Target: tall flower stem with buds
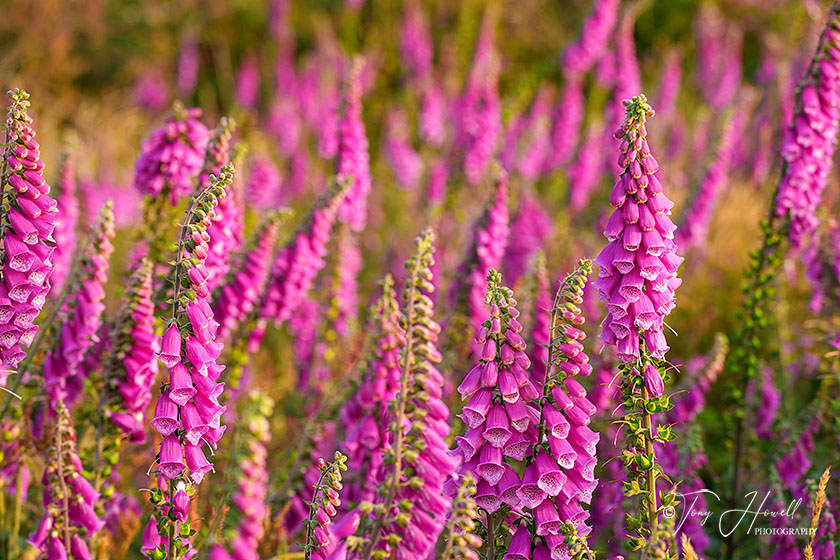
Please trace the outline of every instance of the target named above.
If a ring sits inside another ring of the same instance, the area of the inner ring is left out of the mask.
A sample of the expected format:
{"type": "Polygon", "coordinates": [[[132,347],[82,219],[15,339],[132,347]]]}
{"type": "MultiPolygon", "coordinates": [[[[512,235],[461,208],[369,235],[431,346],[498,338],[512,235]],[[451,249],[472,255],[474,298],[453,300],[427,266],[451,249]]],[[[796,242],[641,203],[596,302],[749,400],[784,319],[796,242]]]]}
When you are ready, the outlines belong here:
{"type": "Polygon", "coordinates": [[[668,216],[673,204],[665,195],[657,176],[659,166],[647,143],[646,118],[655,114],[643,94],[624,101],[627,117],[614,135],[621,143],[618,165],[624,169],[610,196],[610,203],[616,207],[607,224],[604,235],[610,240],[595,261],[599,268],[599,278],[594,284],[602,301],[606,301],[607,316],[602,325],[601,338],[609,345],[615,345],[620,364],[623,416],[620,421],[627,438],[627,448],[623,453],[623,461],[628,474],[625,490],[626,496],[643,495],[638,517],[627,514],[628,528],[636,535],[627,541],[633,550],[645,547],[656,537],[660,506],[674,505],[676,499],[673,490],[658,501],[656,482],[663,472],[655,457],[653,442],[666,443],[674,438],[669,427],[657,426],[653,416],[670,410],[669,398],[664,395],[664,384],[667,380],[665,355],[669,348],[663,333],[665,316],[676,306],[674,292],[681,282],[675,273],[683,259],[676,254],[677,247],[673,240],[676,228],[668,216]]]}
{"type": "Polygon", "coordinates": [[[333,462],[327,463],[321,457],[317,463],[320,473],[319,478],[315,486],[312,500],[309,504],[310,508],[309,518],[305,521],[306,527],[306,534],[304,548],[304,560],[309,560],[315,555],[320,560],[324,558],[318,549],[330,545],[330,538],[326,527],[329,523],[329,518],[335,515],[336,508],[340,506],[339,492],[342,488],[341,480],[342,472],[347,470],[346,462],[347,457],[336,451],[333,462]]]}
{"type": "Polygon", "coordinates": [[[364,538],[355,538],[351,547],[362,550],[360,558],[383,560],[388,556],[388,547],[397,548],[409,557],[426,558],[431,551],[444,525],[446,513],[452,502],[442,495],[443,484],[454,474],[455,461],[447,455],[444,438],[449,434],[448,410],[441,400],[443,376],[435,367],[442,357],[435,345],[441,327],[433,319],[433,302],[429,295],[434,291],[432,268],[434,264],[434,233],[427,228],[418,239],[416,253],[405,263],[408,271],[403,297],[405,306],[405,344],[401,366],[400,390],[392,412],[393,432],[393,451],[385,461],[391,465],[383,470],[382,482],[385,489],[375,504],[362,504],[376,515],[375,521],[363,528],[364,538]]]}

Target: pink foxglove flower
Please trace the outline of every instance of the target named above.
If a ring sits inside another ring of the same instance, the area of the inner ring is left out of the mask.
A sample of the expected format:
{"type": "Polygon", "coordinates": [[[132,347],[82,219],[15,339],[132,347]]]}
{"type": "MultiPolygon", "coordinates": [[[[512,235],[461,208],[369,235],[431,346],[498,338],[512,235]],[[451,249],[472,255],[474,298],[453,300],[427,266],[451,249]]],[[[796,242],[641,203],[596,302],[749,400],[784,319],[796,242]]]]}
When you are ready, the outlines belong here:
{"type": "Polygon", "coordinates": [[[197,84],[200,62],[200,55],[197,37],[190,33],[184,33],[181,38],[177,64],[177,70],[176,89],[179,96],[183,98],[191,96],[195,90],[197,84]]]}
{"type": "Polygon", "coordinates": [[[458,279],[450,288],[450,300],[465,313],[473,325],[480,324],[484,315],[484,297],[486,293],[486,279],[491,269],[500,268],[508,241],[509,230],[508,221],[508,174],[504,171],[499,169],[493,194],[484,212],[473,228],[472,244],[466,258],[461,263],[459,267],[458,279]]]}
{"type": "Polygon", "coordinates": [[[574,152],[580,132],[585,112],[584,81],[576,77],[570,77],[566,82],[552,117],[551,148],[546,156],[545,167],[545,172],[555,172],[565,165],[574,152]]]}
{"type": "Polygon", "coordinates": [[[583,75],[590,70],[603,55],[609,43],[609,38],[616,24],[620,0],[594,0],[592,11],[583,22],[581,33],[577,40],[566,48],[562,57],[563,68],[569,74],[583,75]]]}
{"type": "Polygon", "coordinates": [[[840,117],[840,26],[837,16],[837,12],[833,10],[830,22],[826,28],[818,54],[801,85],[797,97],[797,112],[783,139],[782,150],[785,166],[776,201],[776,213],[781,216],[788,215],[790,220],[789,237],[794,250],[801,248],[813,234],[819,222],[816,212],[821,203],[823,193],[826,187],[837,142],[838,124],[840,117]]]}
{"type": "Polygon", "coordinates": [[[683,259],[676,254],[676,245],[673,239],[676,228],[668,216],[673,205],[665,194],[657,176],[659,166],[647,143],[645,121],[653,112],[643,94],[626,101],[627,117],[614,136],[621,140],[618,162],[623,171],[610,194],[610,202],[615,208],[606,226],[605,235],[609,241],[595,261],[599,268],[599,278],[594,284],[601,300],[606,302],[607,317],[603,323],[601,337],[608,345],[616,345],[620,360],[630,363],[639,357],[640,335],[644,340],[647,352],[656,359],[662,359],[669,348],[663,330],[665,317],[675,306],[674,290],[682,283],[675,273],[683,259]]]}
{"type": "Polygon", "coordinates": [[[136,162],[134,182],[135,187],[140,194],[153,197],[168,196],[173,206],[182,198],[193,192],[196,179],[202,169],[206,147],[210,137],[210,132],[199,120],[201,113],[200,109],[185,109],[181,106],[176,105],[174,114],[167,119],[164,126],[152,132],[141,146],[141,153],[136,162]]]}
{"type": "Polygon", "coordinates": [[[220,323],[215,337],[219,340],[223,340],[236,331],[238,327],[256,307],[265,287],[270,269],[272,255],[284,214],[272,213],[263,220],[235,261],[232,270],[216,291],[213,302],[214,318],[220,323]]]}
{"type": "Polygon", "coordinates": [[[341,204],[346,192],[353,192],[348,187],[352,180],[348,177],[341,177],[313,208],[310,215],[298,230],[291,242],[282,249],[274,262],[269,283],[260,314],[261,321],[272,320],[278,325],[288,320],[310,289],[317,274],[325,264],[324,258],[327,252],[326,245],[332,231],[341,204]]]}
{"type": "Polygon", "coordinates": [[[246,189],[246,198],[248,203],[261,210],[277,208],[283,199],[282,194],[283,187],[281,175],[275,164],[269,157],[259,156],[254,158],[251,164],[250,174],[246,189]]]}
{"type": "MultiPolygon", "coordinates": [[[[210,238],[208,243],[209,247],[204,264],[207,270],[207,287],[211,292],[217,287],[229,270],[230,266],[230,255],[238,251],[242,241],[243,219],[243,211],[238,189],[233,185],[226,190],[226,195],[218,200],[211,217],[212,225],[207,231],[210,238]]],[[[230,140],[235,124],[224,116],[208,142],[203,169],[200,177],[198,194],[209,186],[209,176],[217,176],[224,165],[230,161],[230,140]]]]}
{"type": "Polygon", "coordinates": [[[477,184],[485,174],[493,156],[496,152],[502,125],[500,103],[498,91],[499,60],[493,44],[495,36],[494,28],[495,20],[489,13],[483,21],[471,69],[467,81],[466,90],[458,101],[455,112],[457,116],[455,144],[464,151],[464,172],[470,184],[477,184]]]}
{"type": "Polygon", "coordinates": [[[699,185],[698,189],[686,212],[675,239],[678,246],[687,248],[698,245],[704,241],[713,213],[716,201],[731,171],[733,155],[736,139],[741,138],[747,115],[746,107],[729,114],[724,125],[715,159],[707,170],[699,185]]]}
{"type": "Polygon", "coordinates": [[[217,381],[224,367],[216,362],[223,346],[215,340],[218,325],[209,304],[208,273],[204,263],[208,247],[209,235],[207,230],[212,226],[211,216],[219,198],[224,197],[232,179],[233,167],[228,163],[217,178],[211,177],[210,186],[197,196],[188,214],[176,260],[176,291],[174,297],[173,317],[164,334],[160,352],[160,360],[169,370],[169,377],[157,402],[154,418],[150,424],[164,436],[158,459],[160,473],[167,479],[179,479],[199,485],[207,473],[213,468],[201,448],[206,445],[214,449],[225,430],[220,419],[226,408],[218,402],[224,386],[217,381]],[[181,474],[185,468],[184,461],[190,473],[189,480],[181,474]]]}
{"type": "Polygon", "coordinates": [[[522,461],[537,442],[539,429],[539,410],[533,406],[540,395],[540,391],[528,374],[531,363],[526,351],[526,344],[520,334],[522,328],[517,319],[519,315],[512,290],[501,285],[501,275],[492,269],[488,275],[487,300],[491,317],[478,326],[475,342],[482,347],[481,358],[466,375],[458,389],[462,399],[469,399],[460,416],[467,426],[467,432],[456,438],[457,446],[453,453],[460,461],[458,476],[471,473],[477,481],[476,504],[491,515],[505,505],[516,508],[521,502],[528,506],[536,497],[525,485],[530,473],[525,473],[525,480],[512,468],[511,459],[522,461]]]}
{"type": "Polygon", "coordinates": [[[129,440],[136,443],[143,443],[146,439],[144,414],[151,400],[152,387],[158,372],[157,356],[160,349],[160,340],[155,331],[155,310],[152,301],[152,267],[150,262],[143,258],[131,279],[115,326],[110,333],[110,353],[105,368],[108,383],[114,385],[106,397],[113,400],[114,406],[106,413],[114,425],[128,436],[129,440]]]}
{"type": "Polygon", "coordinates": [[[348,176],[351,181],[351,185],[338,210],[338,216],[341,222],[347,224],[355,231],[362,231],[367,221],[367,200],[371,186],[368,142],[362,117],[362,101],[361,74],[364,64],[361,59],[356,59],[348,72],[343,101],[342,115],[339,130],[339,148],[337,166],[338,173],[348,176]]]}
{"type": "Polygon", "coordinates": [[[247,55],[242,62],[236,77],[236,85],[235,94],[237,103],[241,106],[247,108],[255,108],[259,100],[260,75],[259,62],[256,56],[252,55],[247,55]]]}
{"type": "Polygon", "coordinates": [[[47,354],[43,369],[45,388],[51,399],[51,406],[55,407],[59,401],[64,401],[69,405],[74,405],[79,401],[86,375],[81,366],[85,354],[99,339],[98,334],[102,321],[105,293],[104,286],[108,278],[109,261],[114,249],[112,241],[115,234],[113,213],[111,203],[105,203],[92,229],[82,257],[77,275],[69,280],[68,290],[70,295],[65,301],[59,313],[59,319],[54,323],[55,335],[50,337],[52,345],[47,354]]]}
{"type": "Polygon", "coordinates": [[[427,21],[421,3],[417,1],[405,3],[400,42],[400,52],[407,74],[413,79],[420,81],[424,80],[430,73],[432,66],[434,52],[427,21]]]}
{"type": "Polygon", "coordinates": [[[597,410],[576,378],[591,374],[592,368],[582,342],[586,336],[582,328],[584,319],[578,306],[582,303],[583,290],[592,267],[590,261],[582,261],[577,270],[566,278],[558,291],[550,313],[552,317],[546,377],[538,382],[545,383],[547,393],[541,401],[541,408],[536,421],[539,432],[533,448],[533,455],[527,458],[522,483],[517,493],[524,506],[532,511],[537,546],[545,546],[553,559],[572,555],[574,548],[566,539],[569,534],[565,525],[571,525],[574,538],[585,538],[591,530],[586,521],[590,515],[585,506],[590,503],[597,484],[594,474],[595,470],[597,445],[601,435],[589,428],[590,420],[597,410]]]}
{"type": "Polygon", "coordinates": [[[392,169],[398,186],[404,189],[413,190],[418,187],[423,175],[424,167],[423,159],[411,144],[411,137],[406,116],[402,110],[395,110],[389,115],[386,136],[384,143],[385,154],[392,169]]]}
{"type": "Polygon", "coordinates": [[[355,394],[343,405],[339,415],[342,424],[347,427],[345,439],[341,446],[341,451],[348,456],[348,472],[344,494],[348,501],[354,503],[373,500],[379,479],[379,471],[383,468],[385,456],[392,445],[388,421],[388,407],[399,391],[401,369],[399,364],[405,343],[405,333],[400,324],[400,312],[390,275],[383,281],[383,293],[373,310],[373,317],[369,329],[374,333],[375,347],[355,394]]]}
{"type": "MultiPolygon", "coordinates": [[[[40,147],[35,138],[36,133],[32,125],[32,119],[27,113],[29,94],[19,89],[9,93],[12,102],[6,120],[8,135],[5,156],[6,175],[1,179],[8,198],[8,209],[3,217],[8,224],[4,230],[2,241],[3,250],[0,260],[2,267],[2,285],[0,289],[0,354],[4,368],[15,368],[26,355],[26,349],[33,341],[38,328],[35,323],[50,291],[50,276],[52,272],[53,235],[57,210],[56,201],[49,196],[50,187],[43,178],[44,164],[40,157],[40,147]]],[[[0,385],[4,385],[8,369],[4,369],[0,376],[0,385]]]]}
{"type": "Polygon", "coordinates": [[[79,206],[77,195],[74,154],[66,153],[61,169],[61,177],[57,201],[58,211],[56,215],[53,235],[55,242],[55,249],[52,256],[53,270],[49,280],[55,293],[60,293],[71,270],[74,251],[76,247],[77,239],[76,230],[79,220],[79,206]]]}
{"type": "Polygon", "coordinates": [[[509,282],[514,285],[526,272],[534,256],[551,234],[553,227],[553,222],[544,209],[540,201],[534,196],[529,196],[521,199],[520,207],[510,227],[510,238],[504,257],[504,270],[509,282]]]}
{"type": "Polygon", "coordinates": [[[40,550],[44,558],[54,559],[69,558],[85,560],[92,558],[87,545],[91,537],[105,525],[96,514],[95,506],[100,497],[82,473],[83,467],[76,448],[76,432],[68,409],[59,401],[56,408],[57,414],[53,442],[49,449],[43,477],[44,489],[44,513],[36,530],[29,535],[28,543],[40,550]]]}

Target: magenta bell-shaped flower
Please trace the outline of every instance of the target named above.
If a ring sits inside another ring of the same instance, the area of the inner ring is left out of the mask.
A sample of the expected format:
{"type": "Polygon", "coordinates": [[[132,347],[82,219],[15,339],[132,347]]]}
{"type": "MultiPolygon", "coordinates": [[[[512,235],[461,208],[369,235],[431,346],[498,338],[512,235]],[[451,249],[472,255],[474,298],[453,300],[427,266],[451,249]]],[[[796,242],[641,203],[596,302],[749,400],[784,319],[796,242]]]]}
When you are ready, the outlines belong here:
{"type": "Polygon", "coordinates": [[[183,407],[189,400],[192,397],[196,394],[196,390],[193,385],[191,377],[186,367],[181,363],[177,363],[170,369],[169,388],[169,398],[176,404],[183,407]]]}
{"type": "Polygon", "coordinates": [[[502,560],[531,560],[531,537],[530,532],[527,527],[523,523],[517,530],[512,537],[508,548],[508,552],[503,556],[502,560]]]}
{"type": "Polygon", "coordinates": [[[178,405],[169,398],[169,391],[159,397],[156,405],[155,414],[151,424],[161,435],[165,437],[171,434],[180,427],[180,423],[178,419],[178,405]]]}
{"type": "Polygon", "coordinates": [[[161,350],[159,355],[161,361],[166,367],[171,368],[180,361],[181,349],[181,335],[177,323],[173,322],[166,330],[164,334],[161,346],[161,350]]]}
{"type": "Polygon", "coordinates": [[[159,465],[159,469],[166,478],[173,479],[184,470],[183,456],[183,450],[182,445],[177,435],[172,434],[167,436],[162,440],[160,452],[159,465]]]}

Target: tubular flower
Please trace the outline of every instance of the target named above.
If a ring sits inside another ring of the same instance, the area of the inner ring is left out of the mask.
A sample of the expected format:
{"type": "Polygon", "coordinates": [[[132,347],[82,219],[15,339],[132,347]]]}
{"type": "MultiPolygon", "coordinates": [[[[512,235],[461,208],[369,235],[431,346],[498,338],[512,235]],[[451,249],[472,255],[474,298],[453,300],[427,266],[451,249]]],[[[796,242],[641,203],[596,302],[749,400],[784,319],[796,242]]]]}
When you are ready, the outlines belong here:
{"type": "Polygon", "coordinates": [[[141,146],[141,153],[136,162],[134,184],[140,194],[155,197],[167,194],[172,205],[176,205],[180,199],[193,191],[195,181],[202,169],[205,151],[210,135],[208,130],[200,121],[201,109],[186,109],[176,104],[173,115],[167,118],[164,126],[152,132],[141,146]]]}
{"type": "Polygon", "coordinates": [[[477,184],[483,177],[497,148],[502,125],[500,103],[498,92],[499,59],[493,46],[495,18],[488,13],[481,25],[481,29],[465,92],[458,101],[456,136],[455,142],[464,152],[464,172],[470,184],[477,184]]]}
{"type": "Polygon", "coordinates": [[[367,198],[371,188],[371,184],[368,142],[362,118],[362,96],[361,75],[364,64],[361,59],[355,59],[348,73],[344,96],[341,121],[339,125],[339,146],[337,166],[337,172],[350,177],[351,185],[338,210],[339,221],[347,224],[355,231],[363,230],[367,221],[367,198]]]}
{"type": "Polygon", "coordinates": [[[129,440],[136,443],[145,443],[145,424],[144,414],[151,400],[151,390],[158,373],[157,355],[160,350],[160,341],[155,331],[155,310],[152,301],[152,264],[143,258],[132,276],[115,326],[110,333],[110,351],[105,368],[106,398],[115,400],[115,406],[106,413],[114,425],[128,436],[129,440]]]}
{"type": "Polygon", "coordinates": [[[531,303],[531,315],[530,332],[531,350],[529,354],[531,362],[531,379],[536,384],[542,398],[542,386],[546,376],[548,360],[548,349],[551,336],[548,313],[552,308],[552,302],[550,298],[550,288],[545,255],[540,250],[532,261],[532,271],[529,275],[530,281],[529,286],[532,292],[531,303]]]}
{"type": "MultiPolygon", "coordinates": [[[[208,272],[207,283],[208,289],[212,292],[227,274],[230,267],[230,255],[239,250],[242,241],[243,221],[242,210],[232,185],[224,197],[219,199],[211,218],[213,225],[207,231],[210,237],[206,259],[204,264],[208,272]]],[[[207,145],[203,169],[200,177],[198,194],[210,185],[209,177],[219,174],[223,166],[230,161],[230,140],[235,124],[227,118],[223,117],[207,145]]]]}
{"type": "Polygon", "coordinates": [[[450,289],[450,300],[466,314],[470,321],[469,325],[478,325],[483,319],[484,313],[485,280],[490,270],[500,268],[509,237],[508,217],[508,174],[499,168],[493,195],[480,219],[473,226],[472,244],[465,260],[460,263],[457,277],[461,280],[455,282],[450,289]]]}
{"type": "Polygon", "coordinates": [[[701,181],[698,189],[686,212],[674,241],[682,248],[699,245],[705,238],[717,198],[730,172],[736,139],[741,138],[743,129],[748,111],[738,110],[729,113],[720,138],[717,153],[714,162],[710,165],[701,181]]]}
{"type": "Polygon", "coordinates": [[[598,163],[601,159],[601,144],[604,130],[603,123],[595,122],[588,127],[575,159],[569,166],[567,175],[570,186],[570,206],[572,210],[578,211],[586,207],[594,191],[596,191],[603,180],[603,166],[598,163]]]}
{"type": "MultiPolygon", "coordinates": [[[[548,369],[545,381],[545,394],[538,418],[539,436],[535,441],[534,454],[528,460],[519,494],[525,506],[533,511],[536,547],[545,546],[552,558],[571,558],[576,551],[575,546],[586,546],[586,537],[592,530],[585,522],[589,515],[584,506],[590,503],[597,484],[594,474],[596,462],[596,447],[601,435],[589,428],[590,418],[597,410],[576,378],[590,374],[592,369],[581,341],[586,337],[582,329],[584,319],[579,306],[583,300],[583,290],[591,269],[591,261],[581,261],[578,268],[566,278],[557,293],[550,314],[548,356],[548,369]]],[[[508,554],[522,554],[518,542],[512,541],[508,554]]]]}
{"type": "Polygon", "coordinates": [[[565,165],[573,153],[576,146],[585,113],[584,80],[577,77],[570,77],[564,85],[563,91],[553,114],[550,142],[550,148],[545,159],[545,172],[555,172],[565,165]]]}
{"type": "Polygon", "coordinates": [[[552,146],[551,141],[551,107],[554,96],[554,89],[544,85],[537,94],[527,120],[526,136],[529,141],[523,152],[518,155],[516,166],[523,178],[533,182],[539,178],[543,171],[547,159],[550,155],[552,146]]]}
{"type": "Polygon", "coordinates": [[[400,313],[392,278],[389,274],[383,281],[383,293],[372,311],[372,319],[368,330],[374,333],[375,345],[354,395],[343,405],[339,415],[342,424],[348,428],[340,450],[348,456],[349,476],[344,495],[347,501],[354,504],[373,500],[379,478],[379,472],[384,466],[384,458],[391,445],[391,437],[388,424],[388,407],[399,391],[400,377],[399,363],[405,343],[405,333],[400,324],[400,313]]]}
{"type": "Polygon", "coordinates": [[[218,178],[211,178],[210,186],[197,197],[189,209],[183,228],[175,265],[175,290],[172,320],[165,330],[159,355],[160,360],[169,370],[169,377],[156,404],[155,416],[150,424],[164,437],[158,458],[159,472],[167,479],[175,479],[200,484],[204,477],[213,467],[201,450],[205,443],[214,449],[226,428],[221,425],[221,418],[226,409],[218,402],[225,385],[217,381],[223,369],[216,361],[223,346],[214,340],[218,326],[208,302],[207,271],[204,263],[209,237],[207,230],[212,226],[211,218],[218,199],[225,196],[227,188],[232,181],[233,165],[227,164],[218,178]],[[183,475],[185,459],[190,472],[189,480],[183,475]]]}
{"type": "Polygon", "coordinates": [[[513,285],[526,273],[532,259],[539,249],[550,235],[553,229],[553,223],[537,197],[529,196],[522,198],[518,212],[511,225],[509,239],[504,258],[504,269],[506,276],[513,285]]]}
{"type": "Polygon", "coordinates": [[[373,504],[368,504],[373,514],[361,528],[362,536],[345,542],[340,551],[352,542],[352,551],[361,550],[361,558],[390,553],[398,560],[426,558],[432,550],[444,526],[452,501],[442,494],[445,481],[453,476],[456,463],[447,453],[445,438],[449,435],[448,409],[441,399],[444,378],[435,366],[443,359],[435,344],[441,328],[433,318],[434,311],[431,296],[434,289],[432,269],[434,265],[434,233],[429,228],[417,239],[417,251],[406,263],[407,274],[404,295],[406,349],[402,356],[400,389],[395,408],[393,442],[386,467],[380,470],[380,483],[384,489],[373,504]]]}
{"type": "Polygon", "coordinates": [[[315,206],[294,235],[292,241],[281,250],[274,262],[260,315],[261,321],[273,320],[275,324],[279,325],[288,320],[309,291],[317,274],[324,266],[324,258],[327,253],[326,245],[331,233],[343,199],[351,182],[350,177],[340,176],[315,206]]]}
{"type": "Polygon", "coordinates": [[[41,558],[50,560],[64,558],[83,560],[92,558],[87,545],[89,539],[105,525],[95,513],[94,507],[100,496],[82,474],[82,464],[76,449],[76,436],[70,413],[60,400],[57,405],[57,420],[52,444],[49,448],[43,477],[44,489],[44,513],[36,531],[29,535],[28,543],[41,551],[41,558]]]}
{"type": "Polygon", "coordinates": [[[331,307],[332,325],[339,336],[347,336],[355,325],[358,314],[359,300],[359,275],[364,265],[363,258],[358,241],[353,234],[346,231],[341,231],[336,244],[336,254],[341,256],[336,263],[334,275],[333,300],[331,307]]]}
{"type": "Polygon", "coordinates": [[[405,4],[400,41],[400,54],[407,72],[413,80],[422,81],[429,75],[433,64],[433,47],[426,18],[420,2],[413,1],[405,4]]]}
{"type": "Polygon", "coordinates": [[[249,179],[246,190],[248,202],[260,209],[274,209],[280,204],[282,197],[282,179],[279,171],[273,161],[269,157],[259,156],[252,161],[249,179]]]}
{"type": "Polygon", "coordinates": [[[259,558],[258,547],[265,533],[264,526],[270,512],[266,504],[268,479],[267,464],[268,452],[265,445],[270,441],[270,428],[268,419],[272,414],[274,403],[266,394],[256,392],[248,396],[241,420],[244,429],[241,437],[245,440],[241,449],[237,450],[233,461],[235,488],[231,495],[231,501],[234,506],[226,517],[227,530],[223,533],[228,545],[216,544],[210,549],[209,560],[255,560],[259,558]]]}
{"type": "Polygon", "coordinates": [[[782,150],[785,166],[776,201],[776,215],[789,216],[790,226],[788,234],[793,248],[798,249],[811,238],[819,222],[816,212],[821,203],[831,167],[838,136],[838,120],[840,116],[840,23],[840,8],[835,6],[831,13],[829,22],[822,39],[818,52],[798,90],[797,111],[783,139],[782,150]]]}
{"type": "Polygon", "coordinates": [[[569,74],[580,76],[588,72],[603,55],[609,43],[609,38],[616,24],[620,0],[594,0],[592,11],[583,22],[581,33],[577,40],[566,48],[562,56],[563,69],[569,74]]]}
{"type": "Polygon", "coordinates": [[[3,218],[1,264],[3,281],[0,287],[0,324],[2,331],[0,338],[0,355],[4,369],[0,374],[0,385],[5,385],[6,368],[15,368],[26,355],[25,349],[32,343],[38,327],[34,324],[50,290],[50,276],[52,271],[53,233],[57,210],[56,202],[49,195],[50,187],[43,178],[44,167],[31,118],[27,113],[29,94],[21,90],[8,93],[12,101],[6,119],[6,150],[3,157],[7,175],[1,178],[6,196],[2,210],[3,218]]]}
{"type": "Polygon", "coordinates": [[[384,143],[385,152],[396,179],[397,185],[403,189],[412,190],[418,187],[423,175],[424,167],[423,159],[411,144],[411,139],[406,114],[401,110],[397,110],[388,115],[387,134],[384,143]]]}
{"type": "Polygon", "coordinates": [[[61,176],[59,192],[57,199],[57,213],[55,217],[55,228],[53,235],[55,242],[55,249],[52,255],[53,269],[49,281],[56,293],[60,293],[70,272],[72,265],[73,256],[77,241],[76,230],[79,220],[79,205],[77,197],[77,184],[75,174],[75,163],[73,154],[65,153],[61,170],[61,176]]]}
{"type": "Polygon", "coordinates": [[[236,77],[236,83],[235,94],[237,103],[241,106],[247,108],[255,108],[258,102],[260,82],[259,62],[255,55],[247,55],[242,62],[236,77]]]}
{"type": "Polygon", "coordinates": [[[105,308],[104,300],[105,294],[104,285],[108,278],[109,260],[114,249],[111,241],[115,234],[112,206],[109,200],[100,211],[80,261],[77,275],[70,279],[69,296],[61,308],[59,318],[54,324],[55,331],[49,339],[53,341],[53,345],[47,353],[43,369],[45,388],[51,399],[51,404],[54,408],[60,400],[72,405],[79,401],[86,373],[81,365],[86,352],[99,341],[98,332],[102,323],[102,314],[105,308]]]}
{"type": "Polygon", "coordinates": [[[540,392],[528,373],[531,363],[526,352],[526,344],[521,335],[522,328],[517,319],[519,315],[512,290],[501,284],[501,275],[492,269],[487,277],[488,285],[486,301],[489,307],[490,318],[479,325],[475,340],[482,348],[480,360],[466,375],[458,389],[462,399],[470,398],[461,416],[468,428],[464,435],[456,438],[457,446],[452,453],[461,460],[457,475],[472,474],[477,481],[476,503],[490,515],[506,505],[516,509],[521,500],[528,504],[537,496],[525,489],[525,483],[510,464],[510,459],[522,460],[537,441],[539,410],[529,404],[539,398],[540,392]]]}
{"type": "Polygon", "coordinates": [[[605,301],[608,313],[602,325],[601,338],[609,345],[616,345],[620,360],[631,362],[639,358],[640,334],[644,340],[646,351],[656,359],[662,359],[668,349],[663,332],[664,318],[675,306],[674,290],[682,283],[675,273],[683,259],[676,255],[676,245],[673,240],[675,227],[668,216],[673,205],[664,193],[657,176],[659,167],[646,141],[645,119],[654,113],[641,94],[626,102],[627,118],[614,135],[622,141],[618,163],[624,170],[613,188],[609,201],[615,208],[606,226],[605,234],[609,242],[594,262],[599,266],[599,279],[594,283],[601,301],[605,301]]]}
{"type": "Polygon", "coordinates": [[[261,223],[235,261],[232,269],[214,295],[213,302],[214,317],[220,324],[215,338],[222,340],[235,331],[237,328],[256,307],[269,275],[272,253],[278,237],[280,225],[288,214],[281,212],[275,212],[268,215],[261,223]]]}
{"type": "Polygon", "coordinates": [[[440,86],[435,79],[431,78],[425,83],[419,118],[418,131],[421,138],[434,147],[440,147],[446,139],[446,128],[449,108],[446,97],[440,86]]]}

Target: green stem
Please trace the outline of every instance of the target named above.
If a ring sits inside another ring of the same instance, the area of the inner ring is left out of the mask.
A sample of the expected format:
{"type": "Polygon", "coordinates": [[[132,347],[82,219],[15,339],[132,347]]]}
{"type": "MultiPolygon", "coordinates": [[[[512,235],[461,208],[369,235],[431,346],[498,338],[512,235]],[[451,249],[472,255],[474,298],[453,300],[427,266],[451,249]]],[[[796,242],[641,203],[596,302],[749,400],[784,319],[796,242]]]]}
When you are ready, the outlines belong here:
{"type": "Polygon", "coordinates": [[[407,387],[413,362],[414,301],[417,289],[417,280],[422,263],[422,259],[418,256],[415,260],[409,283],[409,292],[407,296],[406,340],[403,358],[397,414],[394,423],[394,466],[392,478],[383,505],[384,510],[378,516],[375,524],[370,534],[369,541],[364,550],[361,557],[365,560],[369,560],[379,539],[379,535],[384,525],[385,519],[390,513],[390,505],[395,497],[401,474],[403,451],[403,420],[405,416],[407,387]]]}
{"type": "Polygon", "coordinates": [[[318,546],[311,544],[312,536],[312,526],[314,523],[314,517],[317,505],[316,504],[318,494],[321,489],[321,485],[323,481],[325,472],[321,470],[318,481],[316,483],[311,505],[310,504],[304,548],[304,560],[309,560],[313,548],[318,548],[318,546]]]}
{"type": "MultiPolygon", "coordinates": [[[[648,498],[648,511],[651,536],[655,535],[658,523],[656,484],[656,472],[654,463],[647,472],[648,498]]],[[[653,446],[653,428],[652,415],[643,408],[644,427],[646,431],[645,440],[645,446],[646,452],[649,456],[653,456],[654,451],[653,446]]],[[[642,398],[645,403],[649,400],[649,395],[647,389],[643,387],[642,392],[642,398]]]]}
{"type": "Polygon", "coordinates": [[[490,512],[485,512],[486,516],[487,531],[488,551],[487,560],[495,560],[495,551],[496,547],[495,536],[495,529],[493,516],[490,512]]]}
{"type": "Polygon", "coordinates": [[[67,551],[71,550],[70,538],[69,503],[69,494],[64,475],[63,468],[63,451],[62,432],[63,427],[60,422],[57,427],[56,438],[58,471],[58,475],[62,492],[62,509],[64,524],[62,530],[65,547],[67,551]]]}
{"type": "MultiPolygon", "coordinates": [[[[175,550],[175,520],[170,518],[168,520],[168,551],[167,560],[177,560],[177,554],[175,550]]],[[[170,479],[168,486],[169,501],[170,507],[174,507],[174,481],[170,479]]]]}

